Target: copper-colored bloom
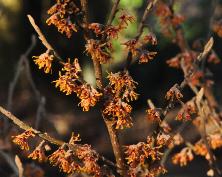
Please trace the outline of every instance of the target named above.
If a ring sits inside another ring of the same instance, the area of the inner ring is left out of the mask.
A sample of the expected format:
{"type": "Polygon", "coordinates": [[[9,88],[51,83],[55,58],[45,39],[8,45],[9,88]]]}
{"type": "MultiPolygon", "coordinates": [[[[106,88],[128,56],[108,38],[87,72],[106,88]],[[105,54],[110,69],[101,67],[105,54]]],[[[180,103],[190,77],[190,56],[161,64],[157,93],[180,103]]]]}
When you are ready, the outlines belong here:
{"type": "Polygon", "coordinates": [[[131,168],[135,168],[139,165],[144,165],[146,159],[151,158],[153,162],[154,161],[159,160],[162,155],[162,154],[159,150],[160,147],[156,146],[157,147],[153,146],[153,142],[151,137],[147,137],[147,142],[140,142],[135,145],[132,145],[126,146],[126,151],[125,151],[127,163],[129,164],[131,168]]]}
{"type": "Polygon", "coordinates": [[[44,68],[44,72],[47,73],[49,73],[51,71],[51,67],[54,56],[50,54],[49,55],[49,51],[46,51],[46,52],[42,54],[39,56],[33,56],[35,64],[37,64],[39,67],[39,69],[44,68]]]}
{"type": "Polygon", "coordinates": [[[34,160],[38,160],[40,162],[44,162],[48,159],[47,158],[45,154],[45,150],[44,147],[45,141],[42,141],[35,149],[35,150],[27,157],[32,159],[34,160]]]}
{"type": "Polygon", "coordinates": [[[178,85],[174,85],[166,94],[166,96],[165,96],[167,100],[176,100],[174,99],[179,100],[182,98],[183,98],[183,96],[178,87],[178,85]]]}
{"type": "Polygon", "coordinates": [[[139,63],[141,64],[142,63],[146,63],[150,61],[151,60],[156,56],[157,52],[155,52],[143,51],[139,58],[139,63]]]}
{"type": "Polygon", "coordinates": [[[194,150],[195,154],[203,156],[208,160],[210,159],[210,155],[207,149],[206,145],[201,142],[197,142],[194,146],[194,150]]]}
{"type": "Polygon", "coordinates": [[[59,77],[56,81],[52,81],[56,83],[56,85],[55,86],[60,88],[60,91],[65,92],[67,96],[71,94],[77,90],[78,90],[79,86],[80,85],[76,84],[76,81],[79,77],[79,73],[80,75],[81,70],[80,66],[78,62],[78,61],[77,57],[71,65],[70,60],[69,58],[67,63],[64,63],[64,67],[63,67],[62,71],[66,72],[63,75],[60,71],[59,73],[59,77]]]}
{"type": "Polygon", "coordinates": [[[77,28],[75,24],[71,21],[71,15],[72,15],[76,14],[79,10],[73,1],[67,0],[63,0],[65,1],[57,1],[57,3],[48,10],[48,14],[52,15],[46,20],[46,23],[49,25],[53,25],[57,27],[59,32],[61,33],[65,33],[68,38],[70,38],[73,32],[77,32],[77,28]]]}
{"type": "Polygon", "coordinates": [[[114,94],[117,93],[119,94],[122,93],[122,99],[126,99],[127,102],[135,100],[138,98],[138,94],[135,91],[137,83],[138,82],[135,82],[129,74],[128,72],[122,72],[114,73],[110,72],[107,78],[109,79],[110,83],[110,84],[113,88],[113,92],[114,94]]]}
{"type": "Polygon", "coordinates": [[[31,130],[28,130],[21,134],[16,136],[12,136],[13,142],[14,143],[18,145],[19,145],[22,150],[29,150],[29,147],[28,142],[27,142],[30,137],[35,137],[35,135],[33,131],[34,130],[29,129],[31,130]]]}
{"type": "Polygon", "coordinates": [[[136,56],[138,53],[138,42],[136,39],[132,39],[128,41],[122,44],[125,45],[127,50],[128,50],[133,54],[131,55],[136,56]]]}
{"type": "Polygon", "coordinates": [[[90,54],[93,60],[97,60],[102,64],[104,64],[110,61],[111,59],[111,55],[110,57],[109,51],[107,47],[107,43],[101,44],[100,41],[92,39],[88,40],[87,39],[86,50],[87,54],[90,54]]]}
{"type": "Polygon", "coordinates": [[[102,93],[100,93],[90,85],[88,84],[84,84],[82,85],[81,85],[77,91],[76,90],[77,95],[80,99],[81,100],[79,104],[83,109],[83,111],[88,111],[90,107],[96,106],[95,105],[98,101],[102,95],[102,93]]]}
{"type": "Polygon", "coordinates": [[[131,111],[132,111],[132,107],[128,104],[122,101],[120,100],[122,99],[116,99],[118,100],[114,100],[107,103],[104,110],[103,109],[103,114],[107,116],[109,116],[113,119],[116,120],[116,129],[122,129],[126,127],[131,127],[132,125],[132,119],[130,115],[131,111]]]}
{"type": "Polygon", "coordinates": [[[160,112],[155,109],[147,109],[146,112],[147,112],[147,116],[148,120],[160,122],[158,123],[162,123],[161,122],[160,112]]]}
{"type": "Polygon", "coordinates": [[[174,164],[179,164],[181,166],[186,166],[188,162],[192,161],[194,157],[191,149],[187,147],[183,148],[180,152],[173,156],[172,161],[174,164]]]}

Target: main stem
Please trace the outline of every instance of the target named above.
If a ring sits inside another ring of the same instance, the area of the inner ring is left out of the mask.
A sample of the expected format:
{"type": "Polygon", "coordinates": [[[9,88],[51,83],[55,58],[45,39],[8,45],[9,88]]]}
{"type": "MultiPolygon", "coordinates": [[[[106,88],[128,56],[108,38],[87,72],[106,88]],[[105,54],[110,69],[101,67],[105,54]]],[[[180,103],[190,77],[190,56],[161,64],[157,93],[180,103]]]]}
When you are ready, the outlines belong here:
{"type": "MultiPolygon", "coordinates": [[[[113,127],[113,123],[104,117],[104,121],[106,125],[110,138],[110,139],[112,146],[113,152],[115,156],[117,168],[118,168],[117,171],[121,176],[127,176],[127,173],[124,161],[124,158],[123,153],[119,139],[117,130],[113,127]]],[[[96,83],[97,87],[102,91],[104,89],[102,77],[102,69],[101,65],[98,60],[93,60],[94,69],[95,73],[96,83]]],[[[87,27],[89,22],[88,19],[88,9],[87,4],[88,6],[88,1],[86,0],[81,0],[81,4],[83,13],[84,13],[84,17],[83,21],[85,25],[85,36],[86,40],[89,39],[90,34],[89,33],[87,27]]],[[[117,6],[114,8],[117,8],[119,1],[120,0],[117,0],[115,4],[117,6]]],[[[112,9],[113,14],[115,14],[116,9],[112,9]]]]}

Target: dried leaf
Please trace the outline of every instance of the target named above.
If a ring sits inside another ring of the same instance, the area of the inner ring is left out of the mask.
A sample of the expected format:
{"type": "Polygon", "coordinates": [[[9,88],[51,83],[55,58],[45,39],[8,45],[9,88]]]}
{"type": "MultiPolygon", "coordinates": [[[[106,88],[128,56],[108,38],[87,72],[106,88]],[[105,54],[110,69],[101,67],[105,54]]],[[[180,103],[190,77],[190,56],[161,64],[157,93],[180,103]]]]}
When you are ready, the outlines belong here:
{"type": "Polygon", "coordinates": [[[214,39],[211,37],[207,43],[205,44],[203,52],[201,53],[200,54],[197,58],[199,61],[209,53],[212,48],[214,43],[214,39]]]}
{"type": "Polygon", "coordinates": [[[207,43],[204,47],[203,55],[205,56],[208,52],[209,54],[209,51],[212,49],[214,42],[213,38],[211,37],[207,43]]]}
{"type": "Polygon", "coordinates": [[[18,171],[19,177],[23,177],[23,173],[24,171],[21,160],[20,159],[16,154],[15,158],[15,162],[18,168],[18,171]]]}
{"type": "Polygon", "coordinates": [[[201,88],[199,92],[197,94],[196,98],[196,102],[198,105],[201,101],[203,97],[204,93],[204,88],[201,88]]]}

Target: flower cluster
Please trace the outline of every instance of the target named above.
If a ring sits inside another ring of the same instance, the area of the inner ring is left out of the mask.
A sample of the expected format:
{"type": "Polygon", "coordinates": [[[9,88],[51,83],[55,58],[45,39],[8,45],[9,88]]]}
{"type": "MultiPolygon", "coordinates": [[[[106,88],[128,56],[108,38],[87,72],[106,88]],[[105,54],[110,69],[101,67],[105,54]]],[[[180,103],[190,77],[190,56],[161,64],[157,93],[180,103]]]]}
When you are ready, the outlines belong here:
{"type": "Polygon", "coordinates": [[[111,100],[105,105],[105,109],[103,110],[103,114],[112,118],[116,119],[116,129],[122,129],[126,127],[128,127],[128,128],[132,126],[132,119],[130,115],[131,111],[132,111],[132,107],[128,104],[120,99],[114,99],[116,100],[111,100]]]}
{"type": "Polygon", "coordinates": [[[35,64],[38,65],[39,69],[40,69],[44,68],[44,72],[47,73],[51,72],[51,68],[52,62],[54,58],[54,56],[50,54],[49,50],[48,49],[47,51],[39,56],[33,56],[35,64]]]}
{"type": "Polygon", "coordinates": [[[64,64],[64,67],[62,69],[63,72],[66,72],[62,75],[61,71],[59,74],[59,79],[55,81],[54,80],[56,87],[59,87],[61,92],[65,92],[67,94],[65,95],[70,95],[71,93],[76,91],[78,87],[77,80],[79,79],[79,75],[81,71],[80,64],[79,66],[78,60],[76,57],[71,65],[70,60],[69,58],[68,61],[68,62],[64,64]]]}
{"type": "Polygon", "coordinates": [[[34,160],[38,160],[39,162],[43,162],[47,161],[47,158],[45,154],[45,145],[44,147],[45,141],[42,141],[35,149],[35,150],[27,157],[32,159],[34,160]]]}
{"type": "Polygon", "coordinates": [[[194,158],[194,156],[191,149],[188,147],[183,148],[179,153],[178,153],[173,156],[172,159],[173,164],[179,164],[181,166],[186,166],[188,162],[192,161],[194,158]]]}
{"type": "Polygon", "coordinates": [[[135,18],[131,15],[130,15],[125,12],[121,12],[120,16],[118,17],[118,21],[117,25],[113,25],[105,26],[101,24],[97,23],[91,23],[88,28],[93,31],[96,35],[97,36],[107,37],[109,39],[117,39],[119,34],[122,30],[126,29],[129,24],[129,23],[133,23],[135,20],[135,18]]]}
{"type": "Polygon", "coordinates": [[[77,95],[80,99],[81,100],[79,104],[83,109],[83,111],[88,111],[90,107],[94,107],[102,95],[102,93],[100,93],[90,85],[88,84],[84,84],[80,86],[76,92],[77,95]]]}
{"type": "Polygon", "coordinates": [[[202,140],[198,142],[194,145],[194,151],[196,155],[204,156],[208,161],[210,159],[210,155],[206,146],[202,141],[204,140],[202,140]]]}
{"type": "MultiPolygon", "coordinates": [[[[193,85],[194,86],[200,86],[202,85],[204,76],[205,76],[202,70],[198,69],[198,67],[193,63],[195,63],[195,59],[198,57],[198,53],[194,51],[190,51],[188,52],[184,52],[179,54],[172,58],[167,61],[167,64],[171,67],[178,68],[176,69],[181,68],[185,74],[187,81],[193,85]]],[[[216,64],[220,62],[220,60],[213,50],[207,57],[207,62],[216,64]]],[[[211,83],[211,81],[210,80],[206,80],[206,82],[211,83]]]]}
{"type": "Polygon", "coordinates": [[[165,136],[160,135],[158,139],[160,140],[155,142],[154,138],[148,136],[146,142],[141,142],[137,143],[139,144],[126,146],[126,151],[125,151],[127,163],[130,165],[129,174],[131,176],[137,176],[136,172],[137,173],[147,173],[147,176],[152,176],[153,173],[154,175],[154,171],[156,172],[154,176],[159,175],[157,174],[165,173],[165,169],[160,166],[156,167],[153,168],[151,164],[156,162],[159,161],[162,155],[162,153],[160,150],[166,142],[168,138],[167,136],[165,140],[165,136]],[[148,160],[151,160],[151,163],[149,163],[149,167],[146,169],[149,171],[143,172],[141,170],[146,164],[148,160]]]}
{"type": "Polygon", "coordinates": [[[135,91],[136,87],[136,83],[129,74],[128,72],[119,72],[117,73],[111,73],[108,75],[109,83],[106,90],[106,95],[108,95],[108,97],[103,110],[103,115],[104,113],[105,117],[109,117],[113,120],[115,120],[115,123],[116,129],[122,129],[125,127],[131,127],[132,125],[132,119],[130,115],[132,108],[127,102],[129,102],[137,99],[138,95],[135,91]]]}
{"type": "Polygon", "coordinates": [[[156,122],[161,123],[161,116],[160,111],[156,110],[158,109],[153,109],[151,108],[146,110],[147,114],[148,121],[149,120],[154,121],[158,121],[156,122]]]}
{"type": "Polygon", "coordinates": [[[155,36],[151,33],[147,35],[141,40],[136,39],[132,39],[123,43],[128,51],[130,51],[133,57],[138,57],[139,59],[139,63],[146,63],[153,59],[156,56],[157,52],[153,52],[146,50],[141,49],[146,45],[144,44],[148,44],[155,45],[157,44],[157,40],[155,36]]]}
{"type": "MultiPolygon", "coordinates": [[[[180,152],[176,154],[172,157],[172,161],[174,164],[178,164],[181,166],[186,166],[188,162],[192,161],[194,158],[194,154],[202,156],[206,158],[206,160],[210,160],[210,155],[206,146],[203,142],[203,140],[202,139],[195,143],[196,144],[192,147],[194,148],[187,147],[183,148],[180,152]]],[[[216,134],[212,134],[207,137],[208,142],[211,149],[216,149],[222,147],[222,138],[221,134],[217,133],[216,134]]]]}
{"type": "MultiPolygon", "coordinates": [[[[40,143],[28,157],[34,160],[38,160],[40,162],[45,162],[48,160],[53,166],[57,166],[61,169],[60,170],[66,173],[81,172],[96,176],[101,176],[101,172],[100,167],[97,163],[97,162],[99,158],[98,154],[92,149],[90,145],[84,144],[86,145],[76,144],[76,143],[80,141],[79,135],[75,136],[77,135],[72,134],[72,136],[70,139],[69,143],[65,144],[61,146],[49,156],[46,156],[45,151],[48,151],[47,145],[44,140],[40,143]]],[[[28,130],[23,133],[19,135],[15,136],[12,137],[14,143],[19,145],[23,150],[29,150],[29,147],[27,142],[28,138],[32,137],[36,136],[35,135],[32,130],[28,130]]]]}
{"type": "Polygon", "coordinates": [[[32,129],[31,129],[29,130],[28,130],[21,134],[16,136],[12,136],[13,142],[14,143],[18,145],[23,150],[29,150],[28,139],[32,137],[35,137],[35,135],[32,129]]]}
{"type": "Polygon", "coordinates": [[[184,97],[183,96],[182,93],[181,93],[178,85],[176,83],[172,88],[171,87],[169,91],[167,91],[166,96],[165,96],[167,100],[172,100],[170,101],[175,100],[182,100],[180,99],[184,97]]]}
{"type": "Polygon", "coordinates": [[[59,32],[61,33],[65,33],[68,38],[70,38],[72,34],[73,30],[75,32],[77,32],[77,28],[75,24],[71,21],[72,17],[72,15],[74,15],[78,12],[80,11],[73,1],[69,0],[65,0],[61,1],[62,0],[57,0],[57,3],[51,7],[48,11],[48,14],[51,15],[47,20],[46,23],[49,25],[53,24],[54,25],[57,27],[59,32]]]}
{"type": "Polygon", "coordinates": [[[96,176],[100,176],[100,168],[98,164],[97,165],[98,157],[97,153],[93,150],[91,148],[88,144],[84,145],[75,146],[75,150],[71,150],[68,145],[63,144],[65,145],[62,146],[52,154],[49,156],[49,160],[52,165],[54,166],[58,166],[63,172],[68,173],[78,172],[82,172],[96,176]]]}
{"type": "Polygon", "coordinates": [[[110,45],[108,45],[108,43],[101,44],[99,40],[89,39],[88,41],[87,39],[86,47],[85,45],[87,54],[90,54],[93,60],[97,60],[98,61],[102,64],[104,64],[110,61],[111,59],[110,53],[109,52],[111,48],[110,49],[110,45]]]}
{"type": "Polygon", "coordinates": [[[184,104],[182,108],[177,115],[176,119],[179,120],[183,120],[188,121],[186,120],[191,120],[191,115],[195,114],[197,111],[196,107],[193,101],[189,101],[191,102],[186,102],[188,103],[184,104]]]}
{"type": "Polygon", "coordinates": [[[80,66],[78,62],[78,59],[75,59],[73,63],[71,64],[69,59],[67,63],[65,63],[62,69],[62,70],[64,73],[63,75],[60,71],[58,80],[54,81],[55,82],[55,86],[60,88],[60,91],[65,92],[67,96],[75,92],[80,99],[81,100],[79,104],[83,109],[83,111],[88,111],[90,107],[96,106],[95,105],[101,96],[102,94],[100,93],[90,85],[86,83],[84,83],[82,84],[79,80],[78,81],[81,70],[80,66]]]}
{"type": "Polygon", "coordinates": [[[209,144],[212,149],[216,149],[222,147],[222,135],[220,133],[217,133],[209,135],[209,144]]]}

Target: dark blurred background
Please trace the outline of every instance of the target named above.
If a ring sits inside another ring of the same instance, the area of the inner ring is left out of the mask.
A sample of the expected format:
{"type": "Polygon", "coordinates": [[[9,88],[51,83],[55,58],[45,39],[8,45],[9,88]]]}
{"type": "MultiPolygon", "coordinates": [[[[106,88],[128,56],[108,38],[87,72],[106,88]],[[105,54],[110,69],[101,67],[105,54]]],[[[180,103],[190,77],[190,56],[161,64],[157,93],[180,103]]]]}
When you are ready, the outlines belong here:
{"type": "MultiPolygon", "coordinates": [[[[47,26],[45,22],[48,17],[47,12],[54,2],[49,0],[0,0],[0,105],[7,106],[9,90],[9,86],[13,79],[18,66],[18,62],[21,57],[30,46],[32,35],[36,35],[27,18],[27,14],[31,14],[47,38],[50,43],[63,58],[79,58],[83,71],[84,78],[91,83],[95,84],[91,59],[84,54],[84,43],[80,34],[75,34],[69,39],[57,32],[56,28],[52,26],[47,26]]],[[[91,144],[98,152],[111,159],[113,158],[111,147],[106,129],[97,107],[93,108],[88,112],[83,112],[78,105],[79,100],[75,95],[67,96],[54,87],[52,81],[58,78],[56,74],[46,74],[35,65],[31,56],[37,56],[46,51],[40,41],[36,39],[36,44],[28,57],[31,75],[36,86],[40,93],[45,99],[45,112],[40,121],[38,128],[43,131],[51,132],[55,136],[61,139],[68,140],[72,132],[79,133],[83,143],[91,144]]],[[[147,107],[147,99],[151,99],[157,107],[165,105],[164,95],[169,88],[175,84],[183,81],[183,75],[181,71],[170,68],[166,65],[166,60],[173,57],[179,52],[179,48],[168,39],[162,35],[158,27],[158,22],[156,18],[149,17],[147,21],[148,25],[157,36],[158,44],[153,50],[159,52],[156,58],[147,64],[141,65],[134,63],[130,69],[130,73],[138,85],[139,100],[133,103],[133,119],[135,123],[133,128],[122,131],[121,138],[124,144],[135,143],[139,141],[144,141],[150,132],[150,125],[145,118],[145,111],[147,107]]],[[[183,27],[185,30],[185,35],[188,40],[190,45],[197,39],[205,41],[209,31],[209,21],[212,13],[211,4],[211,0],[180,0],[176,8],[187,18],[183,27]]],[[[38,105],[38,101],[35,97],[33,90],[24,71],[20,76],[13,95],[12,104],[10,110],[16,115],[32,125],[35,124],[38,105]]],[[[201,169],[207,168],[207,162],[200,158],[196,158],[196,160],[186,167],[180,168],[176,166],[172,166],[169,160],[168,166],[170,172],[167,176],[179,176],[183,177],[188,176],[205,176],[206,172],[201,169]]],[[[106,20],[111,8],[112,2],[108,0],[96,0],[90,1],[90,22],[104,23],[106,20]]],[[[123,67],[122,64],[125,59],[126,53],[121,53],[121,48],[119,43],[114,41],[115,50],[113,62],[108,66],[104,66],[104,76],[109,71],[117,71],[123,67]]],[[[146,2],[145,0],[121,0],[121,7],[134,14],[139,20],[143,12],[146,2]]],[[[221,93],[222,83],[221,77],[222,73],[222,63],[215,65],[210,65],[209,68],[213,74],[214,86],[214,91],[220,104],[222,95],[221,93]]],[[[133,23],[124,33],[122,39],[123,41],[135,35],[138,23],[133,23]]],[[[215,40],[214,48],[220,58],[222,54],[221,47],[222,41],[216,34],[211,33],[215,40]]],[[[46,165],[47,170],[45,176],[52,176],[48,174],[52,171],[59,176],[63,176],[63,174],[46,165]]],[[[0,157],[0,176],[6,176],[9,174],[1,169],[4,163],[4,159],[0,157]]],[[[222,4],[218,1],[217,11],[218,17],[222,11],[222,4]]],[[[189,98],[193,94],[187,89],[185,89],[185,98],[189,98]]]]}

